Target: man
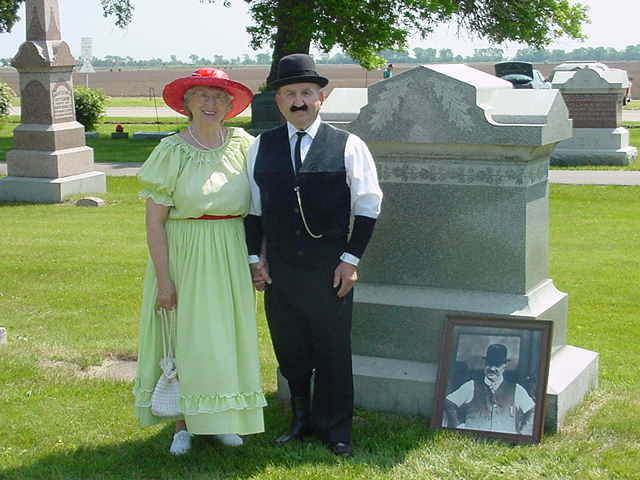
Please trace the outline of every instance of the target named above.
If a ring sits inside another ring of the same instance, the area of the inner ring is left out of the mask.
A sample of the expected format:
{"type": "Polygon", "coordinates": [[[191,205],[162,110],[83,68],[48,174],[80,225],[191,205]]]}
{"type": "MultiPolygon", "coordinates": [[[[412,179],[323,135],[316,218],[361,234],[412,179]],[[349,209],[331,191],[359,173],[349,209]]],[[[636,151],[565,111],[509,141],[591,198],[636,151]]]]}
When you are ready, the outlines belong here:
{"type": "Polygon", "coordinates": [[[382,198],[373,159],[362,139],[322,122],[318,114],[325,97],[321,89],[329,81],[316,73],[314,61],[307,54],[293,54],[280,59],[276,79],[268,85],[276,91],[276,102],[287,124],[260,134],[249,152],[248,167],[252,190],[252,205],[245,221],[249,259],[256,289],[265,289],[265,310],[279,367],[289,386],[293,416],[289,430],[275,440],[281,445],[314,432],[337,455],[347,457],[352,455],[350,443],[353,408],[353,387],[350,343],[353,284],[358,280],[357,267],[373,231],[382,198]],[[310,391],[312,373],[314,377],[313,400],[310,391]],[[355,216],[351,236],[349,230],[351,216],[355,216]]]}
{"type": "Polygon", "coordinates": [[[463,429],[488,431],[527,435],[532,435],[532,424],[535,402],[521,385],[504,380],[504,374],[507,364],[507,347],[502,344],[490,344],[487,349],[485,360],[484,376],[481,380],[473,379],[468,381],[447,396],[445,400],[445,408],[448,426],[463,429]],[[464,421],[459,417],[464,412],[464,421]]]}

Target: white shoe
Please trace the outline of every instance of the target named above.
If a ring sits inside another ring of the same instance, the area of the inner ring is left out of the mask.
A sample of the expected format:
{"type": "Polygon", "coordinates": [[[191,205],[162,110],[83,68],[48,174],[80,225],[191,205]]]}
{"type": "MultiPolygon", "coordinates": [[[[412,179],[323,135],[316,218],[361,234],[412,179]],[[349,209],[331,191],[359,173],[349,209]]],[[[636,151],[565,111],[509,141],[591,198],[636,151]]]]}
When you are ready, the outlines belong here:
{"type": "Polygon", "coordinates": [[[170,453],[173,455],[182,455],[186,453],[191,449],[191,445],[192,435],[186,430],[181,430],[174,434],[172,443],[170,449],[170,453]]]}
{"type": "Polygon", "coordinates": [[[242,438],[236,434],[214,434],[213,436],[224,445],[234,447],[242,446],[243,442],[242,438]]]}

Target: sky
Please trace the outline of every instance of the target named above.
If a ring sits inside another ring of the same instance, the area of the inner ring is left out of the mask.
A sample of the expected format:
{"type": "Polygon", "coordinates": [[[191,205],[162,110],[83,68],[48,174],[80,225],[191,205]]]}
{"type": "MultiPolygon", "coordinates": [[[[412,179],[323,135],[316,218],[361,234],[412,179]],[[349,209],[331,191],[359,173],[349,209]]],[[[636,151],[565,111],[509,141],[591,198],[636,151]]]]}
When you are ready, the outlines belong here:
{"type": "MultiPolygon", "coordinates": [[[[107,55],[130,56],[136,59],[161,58],[167,61],[172,54],[185,62],[192,53],[209,59],[218,54],[228,58],[242,57],[247,54],[254,58],[256,53],[271,53],[268,47],[254,52],[249,46],[249,36],[245,30],[252,22],[246,1],[232,0],[232,6],[226,9],[219,0],[213,5],[201,0],[134,0],[135,10],[132,23],[124,30],[115,26],[113,19],[103,18],[100,0],[58,0],[60,8],[62,37],[70,46],[75,56],[80,57],[81,37],[91,37],[93,44],[93,56],[101,58],[107,55]]],[[[584,29],[588,39],[584,42],[563,38],[548,47],[569,51],[581,47],[612,47],[618,50],[640,43],[637,24],[640,13],[640,0],[579,0],[590,7],[591,24],[586,25],[584,29]]],[[[474,49],[492,46],[486,41],[470,37],[463,32],[459,35],[456,25],[444,25],[427,39],[411,38],[408,48],[450,48],[456,54],[467,56],[472,54],[474,49]]],[[[25,22],[21,20],[10,33],[0,33],[0,58],[13,57],[25,38],[25,22]]],[[[519,48],[526,48],[523,44],[509,43],[497,46],[504,49],[506,56],[513,56],[519,48]]],[[[24,5],[19,14],[24,19],[24,5]]]]}

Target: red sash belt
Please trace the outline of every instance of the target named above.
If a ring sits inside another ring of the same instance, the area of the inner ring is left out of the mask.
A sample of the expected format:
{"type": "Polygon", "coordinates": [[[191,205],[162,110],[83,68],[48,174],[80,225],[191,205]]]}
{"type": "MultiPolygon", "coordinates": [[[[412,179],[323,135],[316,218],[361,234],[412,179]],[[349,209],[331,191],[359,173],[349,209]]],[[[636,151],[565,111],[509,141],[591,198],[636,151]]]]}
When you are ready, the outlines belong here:
{"type": "Polygon", "coordinates": [[[212,215],[203,215],[199,217],[191,217],[188,219],[201,220],[220,220],[227,219],[238,218],[241,216],[239,215],[226,215],[222,216],[212,215]]]}

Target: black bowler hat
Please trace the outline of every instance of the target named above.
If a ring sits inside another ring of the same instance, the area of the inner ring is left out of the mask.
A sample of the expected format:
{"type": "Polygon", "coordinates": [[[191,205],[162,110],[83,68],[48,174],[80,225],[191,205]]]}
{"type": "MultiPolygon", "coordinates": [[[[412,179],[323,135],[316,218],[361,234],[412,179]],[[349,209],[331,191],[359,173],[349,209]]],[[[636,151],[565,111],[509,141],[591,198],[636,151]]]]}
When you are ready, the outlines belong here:
{"type": "Polygon", "coordinates": [[[494,366],[498,366],[507,363],[507,349],[505,345],[501,344],[490,344],[487,349],[486,355],[484,358],[487,365],[494,366]]]}
{"type": "Polygon", "coordinates": [[[315,64],[313,60],[308,54],[298,53],[285,56],[279,60],[277,72],[277,78],[268,84],[269,88],[275,90],[284,85],[295,83],[307,83],[305,82],[315,83],[323,87],[327,85],[329,81],[328,79],[319,75],[315,69],[315,64]]]}

